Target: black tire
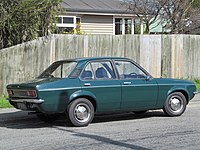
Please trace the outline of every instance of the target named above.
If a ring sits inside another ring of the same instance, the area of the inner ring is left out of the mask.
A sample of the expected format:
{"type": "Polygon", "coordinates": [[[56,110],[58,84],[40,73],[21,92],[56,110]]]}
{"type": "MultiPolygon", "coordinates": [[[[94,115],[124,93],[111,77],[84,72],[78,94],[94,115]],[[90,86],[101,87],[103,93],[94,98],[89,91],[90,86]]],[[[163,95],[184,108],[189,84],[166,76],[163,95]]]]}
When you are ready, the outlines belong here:
{"type": "Polygon", "coordinates": [[[86,126],[90,123],[91,123],[94,117],[94,107],[93,105],[88,99],[84,98],[79,98],[75,100],[70,103],[68,107],[67,114],[68,116],[67,117],[73,126],[80,127],[86,126]]]}
{"type": "Polygon", "coordinates": [[[187,101],[184,95],[180,92],[175,92],[171,94],[167,97],[167,98],[166,102],[165,102],[163,110],[165,113],[166,114],[169,116],[173,117],[174,116],[179,116],[183,114],[185,110],[187,105],[187,101]]]}
{"type": "Polygon", "coordinates": [[[37,114],[37,116],[40,120],[44,122],[51,123],[58,119],[59,118],[59,114],[45,114],[41,113],[43,114],[37,114]]]}
{"type": "Polygon", "coordinates": [[[143,114],[147,112],[147,110],[143,110],[145,111],[133,111],[133,113],[138,114],[143,114]]]}

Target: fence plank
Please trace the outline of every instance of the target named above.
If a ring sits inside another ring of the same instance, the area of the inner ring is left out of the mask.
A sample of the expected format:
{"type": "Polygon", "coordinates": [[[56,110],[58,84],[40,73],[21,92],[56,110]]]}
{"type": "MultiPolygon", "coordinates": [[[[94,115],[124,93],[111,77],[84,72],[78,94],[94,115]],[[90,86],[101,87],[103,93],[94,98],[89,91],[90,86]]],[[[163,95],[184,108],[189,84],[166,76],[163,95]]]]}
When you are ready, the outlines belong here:
{"type": "Polygon", "coordinates": [[[128,57],[136,61],[154,76],[157,77],[163,76],[164,77],[187,78],[200,78],[200,62],[199,58],[200,54],[200,35],[115,35],[117,36],[111,35],[52,35],[47,37],[39,38],[36,40],[12,47],[0,50],[0,71],[1,69],[0,78],[0,94],[6,94],[6,90],[5,88],[8,83],[16,83],[32,79],[38,75],[48,66],[54,61],[63,59],[79,57],[108,56],[128,57]]]}

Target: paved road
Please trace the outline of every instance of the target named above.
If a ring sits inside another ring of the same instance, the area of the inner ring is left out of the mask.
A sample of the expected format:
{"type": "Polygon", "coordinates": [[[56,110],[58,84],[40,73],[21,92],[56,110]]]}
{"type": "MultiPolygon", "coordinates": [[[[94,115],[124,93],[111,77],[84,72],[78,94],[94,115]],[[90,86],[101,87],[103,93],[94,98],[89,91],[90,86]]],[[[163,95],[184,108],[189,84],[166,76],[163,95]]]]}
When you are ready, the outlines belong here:
{"type": "Polygon", "coordinates": [[[17,150],[33,150],[40,149],[38,150],[65,149],[70,150],[74,149],[79,150],[89,149],[96,150],[118,149],[122,150],[126,149],[149,150],[164,149],[168,150],[170,149],[196,150],[200,150],[200,94],[189,104],[185,113],[180,117],[175,117],[173,118],[165,116],[162,111],[151,111],[143,115],[136,115],[129,113],[117,115],[101,116],[96,116],[94,122],[87,127],[79,128],[71,127],[67,126],[66,120],[62,118],[53,124],[47,124],[40,121],[34,116],[28,116],[27,113],[13,109],[6,109],[0,110],[0,150],[16,149],[17,150]]]}

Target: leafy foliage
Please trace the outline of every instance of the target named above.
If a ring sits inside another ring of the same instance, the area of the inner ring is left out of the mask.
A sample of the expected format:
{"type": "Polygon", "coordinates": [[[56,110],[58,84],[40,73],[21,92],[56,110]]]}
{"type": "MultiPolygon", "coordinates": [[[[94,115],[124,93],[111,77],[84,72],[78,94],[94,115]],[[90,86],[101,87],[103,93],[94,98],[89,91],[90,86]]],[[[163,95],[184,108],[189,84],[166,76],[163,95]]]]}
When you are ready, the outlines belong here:
{"type": "Polygon", "coordinates": [[[77,23],[77,27],[75,28],[70,32],[65,32],[65,31],[61,33],[64,34],[73,34],[82,35],[86,35],[86,34],[83,30],[82,32],[80,27],[81,27],[80,23],[77,23]]]}
{"type": "Polygon", "coordinates": [[[200,92],[200,79],[194,79],[194,82],[196,86],[198,91],[200,92]]]}
{"type": "Polygon", "coordinates": [[[10,104],[6,99],[5,97],[0,97],[0,108],[12,108],[14,106],[10,105],[10,104]]]}
{"type": "MultiPolygon", "coordinates": [[[[198,9],[200,9],[200,0],[194,0],[192,4],[192,7],[198,9]]],[[[191,1],[192,1],[193,0],[191,0],[191,1]]]]}
{"type": "Polygon", "coordinates": [[[59,8],[59,4],[62,0],[1,0],[0,5],[0,49],[7,47],[25,42],[37,38],[35,37],[45,36],[49,34],[49,30],[52,30],[54,27],[53,20],[54,22],[55,17],[60,9],[59,8]]]}

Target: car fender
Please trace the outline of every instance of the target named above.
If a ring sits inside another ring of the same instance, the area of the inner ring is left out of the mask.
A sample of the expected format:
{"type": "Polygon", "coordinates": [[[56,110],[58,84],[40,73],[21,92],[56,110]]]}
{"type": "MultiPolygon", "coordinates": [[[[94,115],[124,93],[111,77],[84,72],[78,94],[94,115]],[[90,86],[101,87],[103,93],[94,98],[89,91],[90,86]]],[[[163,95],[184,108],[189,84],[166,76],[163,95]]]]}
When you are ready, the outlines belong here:
{"type": "MultiPolygon", "coordinates": [[[[170,95],[172,93],[177,91],[184,91],[187,94],[187,98],[189,98],[189,93],[188,93],[186,86],[183,87],[182,85],[181,86],[178,85],[178,86],[176,85],[172,87],[171,89],[168,91],[167,95],[170,95]]],[[[187,100],[188,100],[188,99],[187,100]]]]}

